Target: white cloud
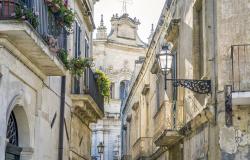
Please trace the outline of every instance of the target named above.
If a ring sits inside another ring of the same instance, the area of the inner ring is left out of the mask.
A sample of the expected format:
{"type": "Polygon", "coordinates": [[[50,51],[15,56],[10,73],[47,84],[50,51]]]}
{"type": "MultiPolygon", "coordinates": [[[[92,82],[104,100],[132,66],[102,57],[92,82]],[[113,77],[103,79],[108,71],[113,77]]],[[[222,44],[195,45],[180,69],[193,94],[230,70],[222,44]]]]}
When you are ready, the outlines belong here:
{"type": "MultiPolygon", "coordinates": [[[[138,31],[139,35],[144,42],[147,42],[147,39],[150,33],[152,23],[153,23],[155,27],[157,23],[164,5],[165,0],[133,0],[132,3],[128,4],[127,8],[129,16],[133,18],[136,17],[140,20],[141,24],[138,31]]],[[[95,17],[94,16],[96,27],[98,27],[100,23],[100,18],[102,13],[104,16],[104,22],[106,26],[108,29],[108,34],[110,30],[110,20],[112,16],[112,15],[118,13],[120,16],[122,13],[122,0],[101,0],[95,4],[95,9],[94,13],[95,17]]],[[[94,38],[95,36],[95,32],[94,32],[94,38]]]]}

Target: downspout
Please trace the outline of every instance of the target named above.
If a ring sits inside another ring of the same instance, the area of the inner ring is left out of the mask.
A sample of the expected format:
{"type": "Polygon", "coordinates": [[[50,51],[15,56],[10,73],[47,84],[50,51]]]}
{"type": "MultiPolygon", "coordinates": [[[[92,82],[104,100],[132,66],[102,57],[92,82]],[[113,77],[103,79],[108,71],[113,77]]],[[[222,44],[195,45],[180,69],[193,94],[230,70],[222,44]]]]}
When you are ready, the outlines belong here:
{"type": "Polygon", "coordinates": [[[212,98],[214,102],[213,101],[214,107],[214,115],[215,113],[214,122],[216,126],[217,122],[217,102],[218,104],[217,99],[217,87],[218,83],[217,76],[217,62],[216,64],[217,60],[217,39],[216,34],[217,26],[216,21],[217,23],[216,16],[216,0],[214,0],[212,1],[213,5],[212,3],[213,11],[213,39],[212,43],[213,51],[212,49],[213,55],[213,70],[212,68],[213,73],[212,77],[214,84],[212,83],[214,87],[213,88],[213,92],[212,92],[213,97],[212,98]]]}
{"type": "Polygon", "coordinates": [[[66,82],[66,76],[62,76],[61,79],[61,89],[60,106],[60,113],[59,130],[59,138],[58,155],[58,160],[63,160],[63,147],[64,141],[63,143],[64,137],[64,120],[65,104],[65,98],[66,82]]]}

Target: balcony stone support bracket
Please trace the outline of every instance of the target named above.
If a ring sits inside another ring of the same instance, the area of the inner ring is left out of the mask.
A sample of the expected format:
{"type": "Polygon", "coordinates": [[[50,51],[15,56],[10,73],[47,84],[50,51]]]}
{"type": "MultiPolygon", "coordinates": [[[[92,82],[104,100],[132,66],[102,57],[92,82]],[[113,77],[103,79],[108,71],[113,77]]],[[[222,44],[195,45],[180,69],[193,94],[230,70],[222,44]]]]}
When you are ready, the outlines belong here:
{"type": "Polygon", "coordinates": [[[211,112],[207,109],[205,109],[202,111],[184,125],[179,127],[175,129],[167,129],[163,130],[159,136],[154,138],[154,143],[158,146],[163,146],[170,147],[175,144],[180,140],[186,136],[187,136],[193,133],[193,131],[194,131],[201,126],[206,123],[213,120],[213,116],[211,112]]]}
{"type": "Polygon", "coordinates": [[[184,125],[183,126],[179,128],[178,132],[182,135],[186,136],[190,134],[194,131],[198,129],[199,127],[208,122],[213,122],[213,116],[212,112],[211,112],[207,109],[205,109],[198,114],[192,119],[184,125]]]}
{"type": "Polygon", "coordinates": [[[179,32],[179,27],[180,19],[172,19],[170,22],[167,32],[166,37],[165,35],[165,39],[169,42],[175,43],[173,42],[175,41],[177,36],[178,36],[179,32]]]}
{"type": "Polygon", "coordinates": [[[176,130],[171,130],[165,129],[162,133],[154,142],[156,145],[157,146],[163,146],[170,147],[175,144],[184,137],[176,130]]]}
{"type": "Polygon", "coordinates": [[[81,120],[87,124],[92,123],[96,123],[98,119],[101,119],[104,115],[104,114],[101,110],[97,105],[91,96],[87,95],[80,95],[75,94],[71,95],[71,96],[73,107],[73,113],[77,115],[81,120]]]}

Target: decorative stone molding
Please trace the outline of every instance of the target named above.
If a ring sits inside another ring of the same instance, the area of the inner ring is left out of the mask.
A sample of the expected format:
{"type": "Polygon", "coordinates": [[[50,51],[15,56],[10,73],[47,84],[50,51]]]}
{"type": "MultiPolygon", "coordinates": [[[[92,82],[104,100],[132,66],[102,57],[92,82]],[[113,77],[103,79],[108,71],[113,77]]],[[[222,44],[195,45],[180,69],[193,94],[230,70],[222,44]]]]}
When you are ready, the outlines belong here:
{"type": "Polygon", "coordinates": [[[145,95],[149,92],[150,88],[150,84],[144,84],[143,91],[142,89],[142,94],[145,95]]]}
{"type": "Polygon", "coordinates": [[[166,34],[165,38],[168,42],[172,42],[173,43],[178,35],[179,33],[179,26],[180,20],[179,18],[177,19],[171,19],[171,21],[167,30],[167,34],[166,34]]]}
{"type": "Polygon", "coordinates": [[[71,95],[71,97],[74,109],[73,108],[73,113],[77,115],[84,123],[88,124],[94,122],[98,122],[96,121],[104,116],[104,114],[97,105],[91,96],[87,95],[83,95],[79,94],[81,95],[71,95]]]}
{"type": "Polygon", "coordinates": [[[34,148],[30,147],[24,147],[26,148],[22,148],[21,157],[21,159],[30,160],[32,159],[32,156],[34,152],[34,148]]]}

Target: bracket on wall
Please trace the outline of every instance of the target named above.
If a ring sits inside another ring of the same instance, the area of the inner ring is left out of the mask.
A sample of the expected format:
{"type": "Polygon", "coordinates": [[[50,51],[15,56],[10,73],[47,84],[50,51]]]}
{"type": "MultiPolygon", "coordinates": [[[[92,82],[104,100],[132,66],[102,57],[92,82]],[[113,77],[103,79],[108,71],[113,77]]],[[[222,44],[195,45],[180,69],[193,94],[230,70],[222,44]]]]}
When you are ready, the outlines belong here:
{"type": "Polygon", "coordinates": [[[182,87],[187,88],[194,92],[201,94],[207,94],[211,93],[211,80],[200,80],[184,79],[166,79],[168,82],[168,80],[173,81],[173,85],[176,87],[182,87]]]}

